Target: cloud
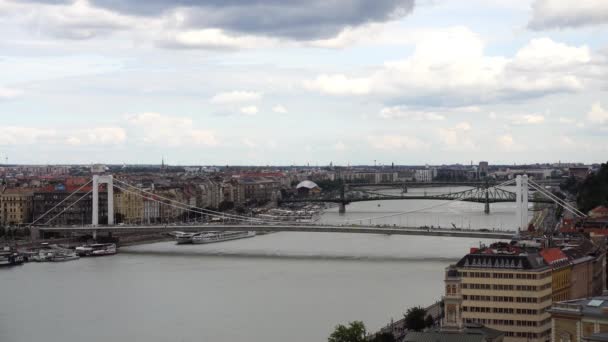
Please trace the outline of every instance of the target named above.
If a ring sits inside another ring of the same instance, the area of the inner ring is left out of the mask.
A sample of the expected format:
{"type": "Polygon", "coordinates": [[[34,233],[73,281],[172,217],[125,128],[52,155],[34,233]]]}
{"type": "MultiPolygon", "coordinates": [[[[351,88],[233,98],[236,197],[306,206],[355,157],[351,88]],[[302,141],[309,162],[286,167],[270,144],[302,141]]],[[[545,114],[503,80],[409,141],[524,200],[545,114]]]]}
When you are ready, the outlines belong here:
{"type": "Polygon", "coordinates": [[[444,145],[444,149],[449,150],[474,150],[478,148],[471,138],[471,134],[470,132],[472,128],[468,122],[461,122],[452,127],[442,128],[437,129],[439,139],[442,143],[444,145]]]}
{"type": "Polygon", "coordinates": [[[366,75],[322,74],[311,80],[304,81],[303,86],[307,89],[330,95],[364,95],[377,97],[385,103],[398,104],[402,103],[438,106],[466,106],[539,97],[554,93],[575,92],[581,90],[591,62],[591,54],[587,46],[575,47],[553,41],[547,38],[534,39],[524,46],[511,58],[488,56],[484,54],[484,44],[479,36],[465,27],[454,27],[440,30],[422,31],[418,34],[413,54],[404,59],[386,63],[366,75]]]}
{"type": "Polygon", "coordinates": [[[262,94],[258,92],[248,91],[234,91],[230,92],[225,92],[219,93],[214,96],[209,101],[214,104],[229,104],[247,102],[256,101],[262,98],[262,94]]]}
{"type": "Polygon", "coordinates": [[[608,23],[608,2],[604,0],[536,0],[532,6],[533,11],[531,19],[527,26],[533,30],[541,30],[555,28],[579,27],[603,24],[608,23]]]}
{"type": "Polygon", "coordinates": [[[250,35],[238,35],[230,34],[221,29],[210,28],[209,29],[174,31],[169,31],[165,33],[165,37],[157,42],[160,47],[171,48],[194,49],[212,49],[225,50],[248,49],[276,46],[280,44],[279,40],[270,38],[250,35]]]}
{"type": "Polygon", "coordinates": [[[516,145],[512,135],[508,134],[505,134],[500,136],[496,138],[497,143],[501,148],[505,150],[509,150],[513,149],[516,145]]]}
{"type": "Polygon", "coordinates": [[[342,74],[330,75],[323,74],[316,77],[316,79],[304,81],[304,87],[309,90],[311,90],[332,95],[361,95],[370,93],[371,89],[370,79],[364,78],[350,78],[342,74]]]}
{"type": "Polygon", "coordinates": [[[592,122],[601,124],[608,123],[608,111],[603,108],[599,102],[594,103],[590,111],[587,115],[587,119],[592,122]]]}
{"type": "Polygon", "coordinates": [[[120,127],[99,127],[97,128],[87,129],[81,130],[77,130],[68,136],[65,140],[67,144],[76,146],[77,145],[116,145],[123,144],[127,139],[127,134],[124,128],[120,127]]]}
{"type": "Polygon", "coordinates": [[[347,147],[342,141],[338,141],[337,143],[333,145],[334,150],[339,151],[344,151],[348,148],[347,147]]]}
{"type": "Polygon", "coordinates": [[[31,4],[26,1],[19,3],[8,3],[6,10],[12,12],[22,23],[28,29],[34,32],[53,36],[64,39],[73,39],[77,40],[88,39],[107,34],[115,31],[131,29],[139,25],[140,20],[104,9],[93,7],[87,0],[77,0],[75,1],[40,1],[36,4],[31,4]]]}
{"type": "Polygon", "coordinates": [[[257,147],[257,143],[256,143],[250,139],[247,138],[243,138],[241,141],[243,145],[244,145],[249,148],[253,148],[257,147]]]}
{"type": "Polygon", "coordinates": [[[258,113],[258,108],[255,106],[245,106],[247,107],[243,107],[240,109],[241,113],[245,114],[246,115],[254,115],[258,113]]]}
{"type": "Polygon", "coordinates": [[[141,143],[175,147],[186,145],[196,145],[213,146],[218,145],[218,141],[213,131],[194,127],[193,121],[189,118],[169,116],[156,113],[147,112],[135,115],[129,116],[127,120],[132,127],[130,131],[138,138],[141,143]]]}
{"type": "Polygon", "coordinates": [[[23,93],[22,92],[21,90],[3,87],[0,86],[0,100],[5,99],[11,99],[19,96],[23,93]]]}
{"type": "Polygon", "coordinates": [[[413,150],[422,149],[428,147],[424,142],[415,137],[406,136],[400,135],[383,135],[379,136],[368,136],[368,141],[371,145],[373,147],[377,149],[388,150],[413,150]]]}
{"type": "Polygon", "coordinates": [[[513,124],[518,125],[531,125],[540,124],[544,122],[545,122],[545,118],[543,115],[533,114],[527,114],[525,115],[519,115],[511,117],[511,120],[513,124]]]}
{"type": "Polygon", "coordinates": [[[217,0],[205,1],[183,0],[154,0],[150,1],[128,0],[91,0],[93,5],[129,15],[156,17],[169,17],[174,19],[173,25],[188,29],[218,29],[231,32],[237,35],[241,34],[302,40],[325,39],[335,36],[345,29],[375,22],[384,22],[404,17],[413,10],[415,0],[379,0],[371,2],[367,0],[295,0],[289,1],[267,0],[248,0],[226,1],[217,0]]]}
{"type": "Polygon", "coordinates": [[[60,146],[107,145],[117,145],[122,144],[126,141],[127,137],[126,131],[120,127],[97,127],[74,129],[69,129],[52,127],[48,128],[27,127],[23,126],[9,126],[5,127],[0,127],[0,145],[26,145],[35,144],[60,146]]]}
{"type": "Polygon", "coordinates": [[[272,109],[273,112],[281,114],[286,114],[288,111],[283,105],[279,104],[277,105],[275,105],[272,109]]]}
{"type": "Polygon", "coordinates": [[[413,111],[404,106],[396,106],[392,107],[388,107],[382,108],[378,116],[385,119],[404,119],[416,121],[440,121],[445,119],[445,116],[433,112],[417,111],[413,111]]]}

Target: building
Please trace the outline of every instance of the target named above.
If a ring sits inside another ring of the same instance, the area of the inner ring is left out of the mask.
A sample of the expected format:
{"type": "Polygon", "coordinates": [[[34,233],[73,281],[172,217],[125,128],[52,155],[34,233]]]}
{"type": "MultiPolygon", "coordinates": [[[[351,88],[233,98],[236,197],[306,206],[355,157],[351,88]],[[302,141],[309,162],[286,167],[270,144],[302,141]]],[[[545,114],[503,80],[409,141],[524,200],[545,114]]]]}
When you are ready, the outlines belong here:
{"type": "Polygon", "coordinates": [[[296,189],[298,193],[298,195],[303,196],[305,196],[318,195],[321,191],[320,187],[315,183],[311,181],[307,180],[306,180],[297,184],[296,189]]]}
{"type": "Polygon", "coordinates": [[[32,206],[33,190],[26,188],[7,188],[0,195],[0,226],[10,226],[23,225],[32,222],[32,206]]]}
{"type": "Polygon", "coordinates": [[[553,302],[566,300],[570,298],[571,290],[572,266],[567,255],[562,252],[560,248],[555,247],[553,248],[546,248],[541,250],[540,254],[543,258],[546,264],[550,266],[552,270],[552,300],[553,302]]]}
{"type": "Polygon", "coordinates": [[[478,167],[479,178],[482,179],[488,176],[489,174],[489,165],[487,161],[483,161],[479,162],[479,169],[478,167]]]}
{"type": "Polygon", "coordinates": [[[417,182],[431,182],[433,179],[433,170],[429,169],[416,169],[414,175],[414,180],[417,182]]]}
{"type": "Polygon", "coordinates": [[[143,197],[135,193],[123,191],[117,188],[114,192],[114,212],[116,216],[116,223],[122,223],[135,224],[144,222],[144,201],[143,197]]]}
{"type": "Polygon", "coordinates": [[[520,249],[505,243],[496,243],[489,247],[475,248],[457,263],[446,270],[446,295],[444,300],[446,304],[445,324],[456,329],[470,323],[482,324],[505,333],[505,341],[546,341],[550,335],[550,318],[546,311],[551,305],[552,286],[551,269],[544,261],[538,252],[520,249]]]}
{"type": "Polygon", "coordinates": [[[403,342],[501,342],[504,338],[504,333],[497,330],[488,328],[478,324],[466,324],[461,331],[448,331],[436,329],[422,332],[409,331],[403,340],[403,342]]]}
{"type": "Polygon", "coordinates": [[[559,302],[554,304],[549,310],[552,328],[551,341],[561,342],[608,341],[608,296],[595,296],[597,297],[586,298],[559,302]]]}
{"type": "MultiPolygon", "coordinates": [[[[32,208],[32,218],[35,220],[45,215],[38,223],[43,224],[50,220],[49,225],[84,225],[92,223],[92,188],[88,186],[74,193],[76,189],[71,187],[64,187],[47,189],[43,189],[33,194],[32,208]]],[[[107,224],[108,220],[107,215],[107,191],[99,191],[99,224],[107,224]]]]}

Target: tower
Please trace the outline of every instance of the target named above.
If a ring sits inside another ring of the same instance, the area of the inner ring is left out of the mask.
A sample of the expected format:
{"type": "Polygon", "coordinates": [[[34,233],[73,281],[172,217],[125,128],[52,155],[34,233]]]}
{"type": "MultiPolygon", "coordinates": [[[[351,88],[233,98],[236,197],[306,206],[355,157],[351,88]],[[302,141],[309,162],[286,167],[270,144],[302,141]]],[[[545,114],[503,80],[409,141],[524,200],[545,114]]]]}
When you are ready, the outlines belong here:
{"type": "Polygon", "coordinates": [[[92,225],[95,227],[99,225],[99,184],[107,184],[107,201],[108,207],[107,211],[108,217],[108,225],[114,225],[114,215],[113,192],[113,175],[93,175],[93,187],[92,210],[92,225]]]}
{"type": "Polygon", "coordinates": [[[462,331],[464,327],[462,316],[462,302],[461,281],[461,277],[456,267],[454,266],[450,266],[446,268],[445,277],[445,283],[444,310],[444,317],[442,321],[441,329],[445,331],[462,331]]]}

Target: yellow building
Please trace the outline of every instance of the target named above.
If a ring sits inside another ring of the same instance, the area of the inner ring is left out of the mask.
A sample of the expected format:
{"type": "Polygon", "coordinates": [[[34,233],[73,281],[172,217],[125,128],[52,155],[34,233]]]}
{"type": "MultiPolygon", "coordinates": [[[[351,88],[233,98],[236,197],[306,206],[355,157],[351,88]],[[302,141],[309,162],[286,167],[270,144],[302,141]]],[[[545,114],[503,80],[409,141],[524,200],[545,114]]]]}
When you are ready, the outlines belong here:
{"type": "Polygon", "coordinates": [[[144,214],[144,201],[142,197],[131,192],[116,190],[114,193],[114,211],[117,218],[117,223],[135,224],[143,222],[144,214]]]}
{"type": "Polygon", "coordinates": [[[571,298],[571,288],[572,266],[567,255],[562,252],[560,248],[546,248],[540,251],[540,253],[544,260],[552,269],[552,301],[555,302],[567,300],[571,298]]]}
{"type": "Polygon", "coordinates": [[[604,341],[608,340],[608,295],[567,301],[555,303],[549,311],[552,321],[552,330],[551,341],[562,342],[604,341]]]}
{"type": "Polygon", "coordinates": [[[21,225],[31,223],[32,210],[33,192],[31,189],[21,188],[11,188],[5,190],[0,196],[0,225],[5,226],[21,225]]]}
{"type": "Polygon", "coordinates": [[[507,244],[498,243],[481,249],[474,249],[457,263],[446,270],[445,320],[443,323],[444,327],[457,329],[467,324],[476,323],[504,332],[506,342],[521,342],[548,341],[551,333],[550,316],[546,311],[552,304],[552,270],[537,252],[528,251],[524,252],[507,244]]]}

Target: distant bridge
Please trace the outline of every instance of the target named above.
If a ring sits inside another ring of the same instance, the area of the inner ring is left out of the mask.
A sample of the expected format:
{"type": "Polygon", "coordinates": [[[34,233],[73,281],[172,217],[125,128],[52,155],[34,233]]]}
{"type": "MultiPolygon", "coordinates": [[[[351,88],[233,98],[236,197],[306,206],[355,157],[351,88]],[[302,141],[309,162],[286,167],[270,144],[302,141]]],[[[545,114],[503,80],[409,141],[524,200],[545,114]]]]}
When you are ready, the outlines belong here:
{"type": "MultiPolygon", "coordinates": [[[[468,202],[481,203],[485,204],[485,212],[490,213],[490,203],[517,202],[517,194],[513,192],[505,190],[497,186],[491,186],[487,183],[482,183],[485,185],[461,191],[431,195],[391,195],[369,190],[358,190],[354,192],[349,192],[347,187],[342,188],[339,195],[324,197],[315,197],[297,198],[281,199],[278,203],[297,203],[301,202],[324,203],[336,203],[340,204],[339,212],[344,214],[346,205],[355,202],[390,200],[438,200],[451,201],[455,200],[468,202]]],[[[553,200],[546,198],[538,198],[534,196],[530,196],[527,202],[554,204],[553,200]]]]}
{"type": "Polygon", "coordinates": [[[35,228],[42,232],[77,233],[147,233],[167,233],[175,231],[192,232],[215,231],[245,231],[268,232],[305,232],[328,233],[351,233],[397,235],[472,238],[495,239],[510,239],[515,235],[514,231],[465,230],[461,229],[399,227],[373,226],[348,226],[328,225],[266,224],[226,224],[224,225],[168,225],[106,226],[90,227],[86,226],[76,227],[41,227],[35,228]]]}

